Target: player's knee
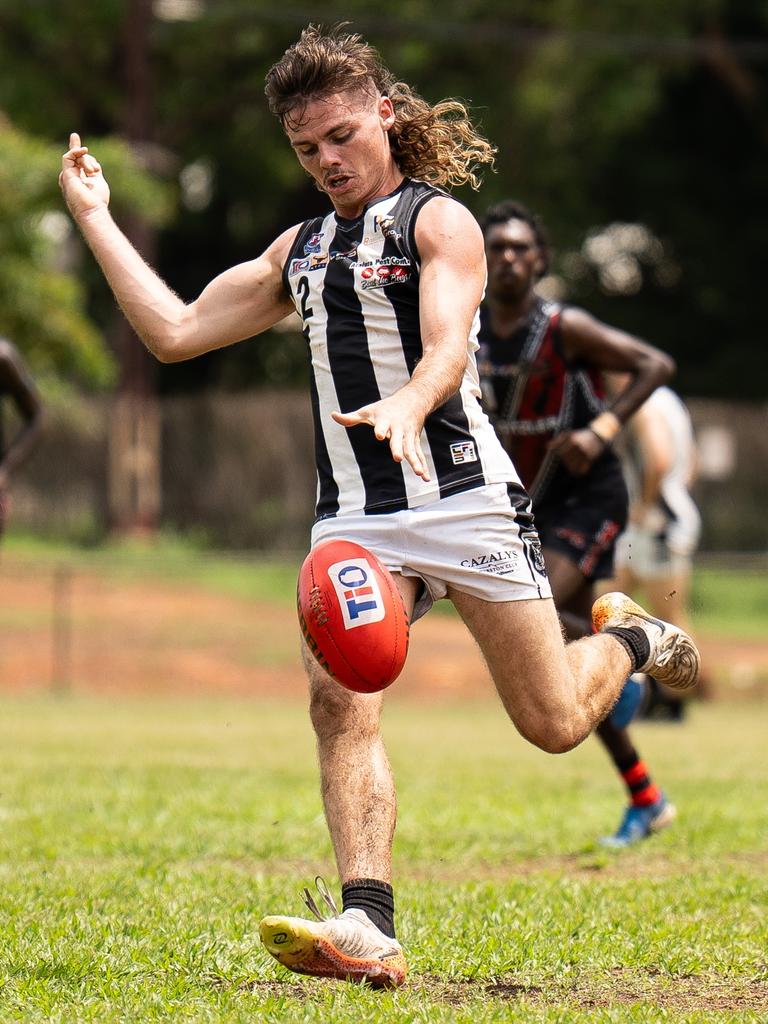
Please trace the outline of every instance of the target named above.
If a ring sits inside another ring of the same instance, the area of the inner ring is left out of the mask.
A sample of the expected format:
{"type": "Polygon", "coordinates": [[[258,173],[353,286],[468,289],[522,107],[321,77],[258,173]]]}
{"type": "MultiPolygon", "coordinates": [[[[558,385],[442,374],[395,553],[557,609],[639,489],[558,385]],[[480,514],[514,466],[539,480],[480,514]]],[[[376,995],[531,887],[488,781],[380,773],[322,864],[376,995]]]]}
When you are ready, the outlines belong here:
{"type": "Polygon", "coordinates": [[[310,687],[310,718],[315,732],[319,740],[324,741],[331,740],[346,733],[354,732],[358,736],[374,735],[378,730],[379,717],[374,700],[346,690],[332,678],[328,677],[319,681],[313,680],[310,687]]]}
{"type": "Polygon", "coordinates": [[[522,721],[516,723],[518,729],[527,740],[545,752],[553,754],[567,753],[581,743],[589,733],[589,729],[582,716],[574,710],[567,711],[560,709],[555,713],[545,710],[531,713],[522,721]]]}

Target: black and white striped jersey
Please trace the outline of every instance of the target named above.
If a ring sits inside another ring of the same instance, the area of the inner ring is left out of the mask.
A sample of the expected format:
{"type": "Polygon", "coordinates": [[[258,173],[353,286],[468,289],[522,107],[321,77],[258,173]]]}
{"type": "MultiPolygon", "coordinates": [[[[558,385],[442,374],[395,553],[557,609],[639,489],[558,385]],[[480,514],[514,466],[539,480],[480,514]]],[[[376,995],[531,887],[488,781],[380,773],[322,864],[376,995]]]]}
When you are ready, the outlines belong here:
{"type": "Polygon", "coordinates": [[[283,270],[284,283],[301,317],[309,349],[318,485],[316,516],[320,518],[361,510],[370,515],[414,507],[488,483],[518,481],[517,474],[480,405],[480,391],[475,359],[478,316],[467,341],[468,361],[460,390],[427,418],[421,440],[432,480],[425,483],[406,462],[394,463],[388,443],[378,442],[369,426],[346,428],[332,421],[331,410],[347,412],[389,396],[407,383],[422,355],[419,313],[420,260],[415,241],[415,220],[425,203],[444,192],[424,182],[406,179],[392,194],[370,202],[358,218],[347,221],[334,213],[302,223],[283,270]]]}

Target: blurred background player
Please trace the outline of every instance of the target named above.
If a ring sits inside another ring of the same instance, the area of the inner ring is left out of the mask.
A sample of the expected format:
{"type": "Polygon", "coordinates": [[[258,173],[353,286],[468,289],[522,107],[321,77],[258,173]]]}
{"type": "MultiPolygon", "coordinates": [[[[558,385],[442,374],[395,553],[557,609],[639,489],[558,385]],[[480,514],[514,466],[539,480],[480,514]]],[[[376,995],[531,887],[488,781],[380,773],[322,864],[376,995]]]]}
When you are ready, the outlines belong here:
{"type": "MultiPolygon", "coordinates": [[[[670,377],[675,367],[670,357],[639,339],[599,321],[581,309],[546,301],[536,294],[536,284],[549,268],[549,250],[542,224],[521,204],[508,200],[489,209],[483,222],[488,272],[487,292],[481,312],[479,367],[487,410],[531,497],[554,600],[569,639],[588,635],[596,582],[613,576],[613,548],[627,521],[628,496],[619,459],[611,447],[622,426],[656,388],[670,377]],[[604,399],[603,372],[621,370],[626,374],[607,408],[604,399]]],[[[629,792],[630,802],[616,834],[603,840],[607,845],[626,846],[671,823],[676,811],[652,778],[625,729],[642,696],[641,686],[631,679],[613,712],[595,729],[629,792]]]]}
{"type": "Polygon", "coordinates": [[[9,502],[9,483],[13,474],[29,455],[39,438],[42,427],[43,415],[41,402],[35,385],[16,347],[6,339],[0,338],[0,537],[3,533],[7,518],[9,502]],[[21,420],[19,428],[9,436],[5,436],[8,429],[6,409],[9,400],[21,420]]]}
{"type": "MultiPolygon", "coordinates": [[[[665,618],[671,617],[687,629],[693,554],[698,544],[701,525],[699,512],[690,492],[696,474],[696,450],[692,422],[685,404],[673,390],[665,386],[655,390],[628,422],[618,449],[630,495],[629,522],[616,547],[616,577],[612,585],[629,593],[641,588],[652,613],[665,618]]],[[[681,696],[650,678],[642,710],[642,716],[681,721],[686,703],[681,696]]],[[[609,382],[611,388],[624,386],[626,382],[620,375],[609,382]]],[[[697,696],[704,695],[700,678],[697,696]]]]}

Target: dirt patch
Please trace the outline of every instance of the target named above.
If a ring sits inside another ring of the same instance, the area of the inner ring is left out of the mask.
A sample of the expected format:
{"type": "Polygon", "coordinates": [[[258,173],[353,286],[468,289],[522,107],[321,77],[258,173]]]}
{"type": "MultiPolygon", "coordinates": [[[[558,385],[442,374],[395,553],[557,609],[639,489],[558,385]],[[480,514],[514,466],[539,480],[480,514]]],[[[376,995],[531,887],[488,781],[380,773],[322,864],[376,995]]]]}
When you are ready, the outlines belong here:
{"type": "Polygon", "coordinates": [[[523,999],[551,1006],[564,1003],[580,1009],[601,1009],[638,1004],[666,1010],[683,1011],[765,1011],[768,1007],[768,982],[689,976],[677,977],[631,972],[623,968],[615,968],[605,978],[568,986],[531,984],[504,978],[491,982],[475,980],[449,981],[433,975],[411,976],[408,987],[422,992],[431,999],[453,1005],[462,1005],[482,992],[487,997],[504,1002],[516,1002],[523,999]]]}
{"type": "MultiPolygon", "coordinates": [[[[6,692],[58,688],[84,692],[182,694],[209,694],[305,698],[305,682],[298,655],[298,632],[294,608],[219,594],[183,583],[163,583],[145,579],[110,580],[93,573],[79,572],[57,590],[53,573],[10,562],[5,558],[1,570],[2,604],[0,608],[0,685],[6,692]]],[[[494,692],[476,645],[456,618],[433,613],[414,627],[408,663],[395,685],[397,696],[412,699],[465,698],[494,692]]],[[[702,638],[703,656],[715,680],[715,692],[753,697],[768,692],[768,644],[702,638]]]]}

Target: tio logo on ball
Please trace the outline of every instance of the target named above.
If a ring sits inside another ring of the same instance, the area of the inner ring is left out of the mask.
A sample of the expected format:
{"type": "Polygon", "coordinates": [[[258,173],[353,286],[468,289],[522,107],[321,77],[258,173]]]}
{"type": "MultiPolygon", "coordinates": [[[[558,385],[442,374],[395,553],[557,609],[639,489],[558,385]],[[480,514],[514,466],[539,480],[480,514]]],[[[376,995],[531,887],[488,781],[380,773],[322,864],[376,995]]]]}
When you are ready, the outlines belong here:
{"type": "Polygon", "coordinates": [[[346,630],[382,620],[386,614],[375,574],[366,559],[360,558],[353,562],[345,561],[332,564],[327,571],[337,596],[342,613],[346,630]]]}

